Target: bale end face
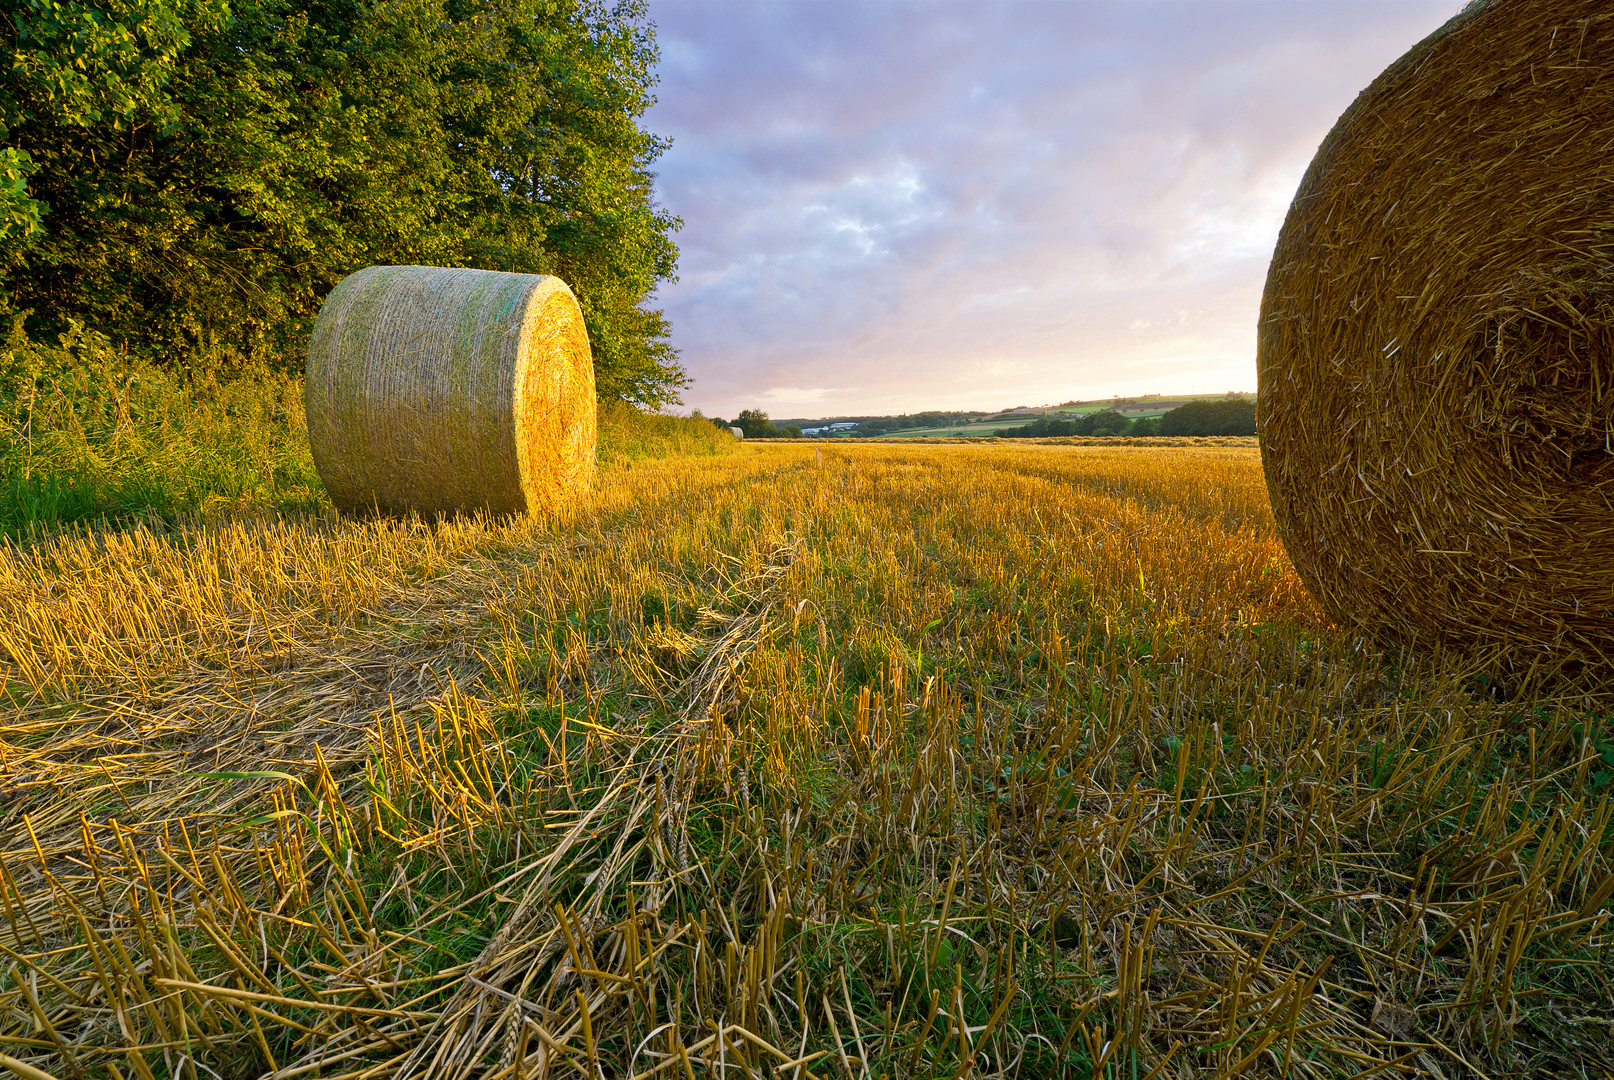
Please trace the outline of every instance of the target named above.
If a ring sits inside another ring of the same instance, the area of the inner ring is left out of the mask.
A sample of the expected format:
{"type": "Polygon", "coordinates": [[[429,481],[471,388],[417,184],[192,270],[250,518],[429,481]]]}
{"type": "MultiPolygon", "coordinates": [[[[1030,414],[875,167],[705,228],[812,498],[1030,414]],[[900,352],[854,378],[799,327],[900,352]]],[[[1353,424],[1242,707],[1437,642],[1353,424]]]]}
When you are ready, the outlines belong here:
{"type": "Polygon", "coordinates": [[[1394,643],[1437,643],[1523,666],[1607,670],[1614,653],[1614,155],[1614,22],[1603,0],[1512,0],[1472,5],[1386,70],[1344,114],[1311,163],[1279,236],[1263,299],[1258,345],[1260,439],[1274,511],[1294,563],[1311,590],[1341,620],[1394,643]]]}

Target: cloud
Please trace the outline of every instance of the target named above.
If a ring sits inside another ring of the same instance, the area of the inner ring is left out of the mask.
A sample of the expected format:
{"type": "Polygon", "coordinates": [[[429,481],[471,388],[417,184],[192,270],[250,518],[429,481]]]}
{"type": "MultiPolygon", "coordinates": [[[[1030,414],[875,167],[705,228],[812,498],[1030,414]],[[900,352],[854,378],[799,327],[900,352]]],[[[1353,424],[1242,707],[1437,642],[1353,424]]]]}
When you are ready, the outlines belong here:
{"type": "Polygon", "coordinates": [[[685,400],[720,416],[760,404],[779,416],[1008,405],[1149,390],[1254,388],[1254,327],[1267,258],[1301,172],[1339,112],[1384,66],[1458,9],[1455,0],[1209,0],[1052,3],[782,3],[651,0],[663,53],[659,99],[646,124],[675,143],[658,167],[657,197],[684,220],[680,280],[659,294],[694,382],[685,400]]]}

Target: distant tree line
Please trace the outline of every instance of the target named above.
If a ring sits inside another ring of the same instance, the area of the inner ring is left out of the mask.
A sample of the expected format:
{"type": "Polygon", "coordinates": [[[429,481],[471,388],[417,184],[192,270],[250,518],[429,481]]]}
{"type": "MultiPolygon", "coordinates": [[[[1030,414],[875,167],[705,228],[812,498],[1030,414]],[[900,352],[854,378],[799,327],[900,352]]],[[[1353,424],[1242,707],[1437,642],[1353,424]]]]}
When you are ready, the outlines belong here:
{"type": "Polygon", "coordinates": [[[712,423],[726,431],[733,427],[738,427],[744,432],[745,439],[781,438],[800,438],[802,433],[801,428],[797,426],[778,427],[771,421],[767,412],[754,409],[743,410],[732,423],[719,417],[710,418],[712,423]]]}
{"type": "Polygon", "coordinates": [[[1150,418],[1130,420],[1114,410],[1104,410],[1099,412],[1075,416],[1044,416],[1030,423],[1012,428],[999,429],[993,434],[1003,438],[1032,438],[1074,436],[1156,435],[1157,420],[1150,418]]]}
{"type": "MultiPolygon", "coordinates": [[[[817,421],[810,426],[827,426],[832,423],[851,422],[858,425],[854,430],[842,433],[849,437],[875,437],[899,431],[965,425],[979,420],[989,414],[978,411],[931,411],[893,416],[839,416],[817,421]]],[[[780,435],[759,437],[789,437],[790,432],[801,432],[803,425],[798,423],[775,426],[780,435]]],[[[756,410],[746,410],[741,416],[752,415],[766,422],[767,414],[756,410]]],[[[734,426],[745,426],[737,418],[734,426]]]]}
{"type": "Polygon", "coordinates": [[[1244,398],[1230,398],[1223,400],[1201,400],[1189,402],[1158,417],[1130,420],[1111,409],[1080,416],[1045,416],[1026,425],[998,430],[993,434],[1005,438],[1029,438],[1071,436],[1253,436],[1256,432],[1254,402],[1244,398]]]}
{"type": "Polygon", "coordinates": [[[1244,398],[1229,398],[1221,400],[1200,400],[1189,402],[1163,415],[1159,422],[1159,434],[1171,436],[1252,436],[1256,434],[1256,406],[1254,401],[1244,398]]]}
{"type": "MultiPolygon", "coordinates": [[[[1040,438],[1074,436],[1250,436],[1255,434],[1255,403],[1243,397],[1220,400],[1200,400],[1189,402],[1158,417],[1130,419],[1112,409],[1081,415],[1046,415],[1024,425],[997,429],[992,433],[998,438],[1040,438]]],[[[853,418],[860,424],[852,436],[867,438],[915,428],[935,428],[969,424],[986,413],[929,411],[898,416],[853,418]]],[[[726,430],[731,426],[741,428],[748,439],[801,437],[802,429],[796,425],[776,426],[763,410],[746,409],[732,422],[718,417],[710,418],[714,424],[726,430]]]]}
{"type": "Polygon", "coordinates": [[[861,437],[876,436],[896,431],[967,424],[985,414],[977,412],[943,411],[926,411],[918,413],[884,417],[848,418],[858,422],[857,435],[861,437]]]}

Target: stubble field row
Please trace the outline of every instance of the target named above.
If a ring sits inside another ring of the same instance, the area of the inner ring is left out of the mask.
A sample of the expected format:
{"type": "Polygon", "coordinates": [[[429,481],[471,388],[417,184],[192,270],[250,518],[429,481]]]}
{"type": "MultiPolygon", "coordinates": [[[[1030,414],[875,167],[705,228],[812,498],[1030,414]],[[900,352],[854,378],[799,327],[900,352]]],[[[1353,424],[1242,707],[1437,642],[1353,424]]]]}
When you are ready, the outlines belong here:
{"type": "Polygon", "coordinates": [[[319,516],[63,534],[0,552],[0,651],[8,695],[0,721],[0,1055],[51,1076],[654,1077],[1111,1076],[1600,1075],[1614,1056],[1614,991],[1606,974],[1614,893],[1613,756],[1599,703],[1563,690],[1503,701],[1454,658],[1390,656],[1335,629],[1302,589],[1275,535],[1257,453],[1249,447],[774,445],[722,457],[610,465],[590,504],[548,521],[358,522],[319,516]]]}

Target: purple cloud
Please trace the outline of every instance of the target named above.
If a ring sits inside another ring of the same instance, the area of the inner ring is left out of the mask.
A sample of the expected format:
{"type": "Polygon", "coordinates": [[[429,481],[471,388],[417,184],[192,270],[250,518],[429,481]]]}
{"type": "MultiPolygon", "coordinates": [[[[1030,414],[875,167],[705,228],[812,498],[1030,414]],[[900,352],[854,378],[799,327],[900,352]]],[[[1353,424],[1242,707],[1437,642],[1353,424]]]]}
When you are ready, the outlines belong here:
{"type": "Polygon", "coordinates": [[[1046,3],[652,1],[664,62],[650,129],[675,140],[659,167],[658,197],[684,220],[680,281],[660,294],[692,377],[687,403],[724,416],[758,405],[781,417],[1007,405],[1150,391],[1254,389],[1254,327],[1267,260],[1288,202],[1316,146],[1345,105],[1388,63],[1458,10],[1457,0],[1206,0],[1046,3]]]}

